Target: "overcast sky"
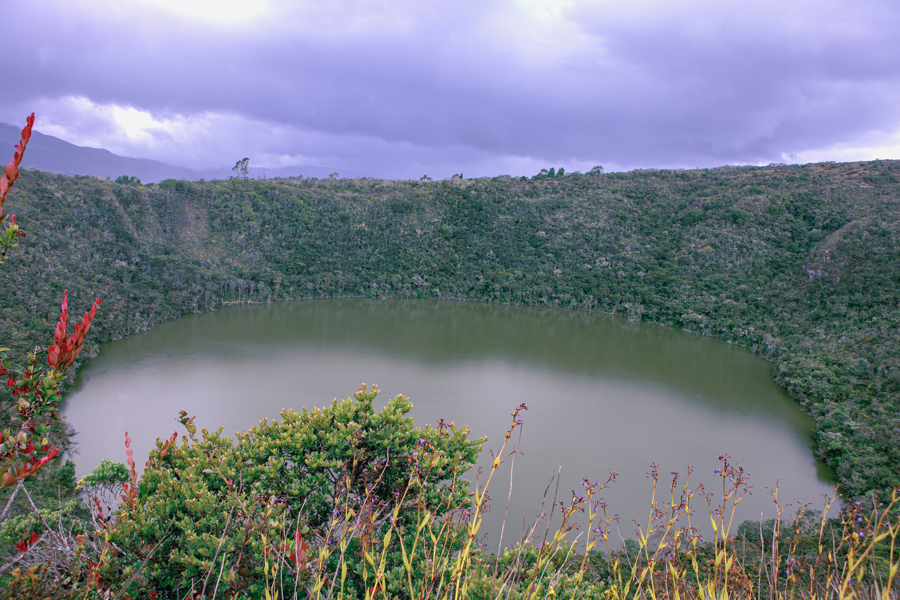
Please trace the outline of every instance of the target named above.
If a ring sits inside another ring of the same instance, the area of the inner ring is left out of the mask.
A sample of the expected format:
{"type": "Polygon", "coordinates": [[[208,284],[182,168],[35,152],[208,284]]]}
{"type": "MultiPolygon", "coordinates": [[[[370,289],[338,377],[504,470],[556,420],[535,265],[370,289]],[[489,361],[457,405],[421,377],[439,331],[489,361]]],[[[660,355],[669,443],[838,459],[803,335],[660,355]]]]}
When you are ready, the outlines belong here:
{"type": "Polygon", "coordinates": [[[0,88],[0,121],[22,125],[28,112],[37,112],[36,129],[70,142],[193,168],[229,167],[246,155],[254,166],[321,165],[362,175],[402,178],[532,174],[551,166],[583,171],[600,164],[609,170],[900,158],[900,3],[895,0],[676,0],[654,1],[330,0],[32,0],[4,3],[0,47],[4,80],[0,88]]]}

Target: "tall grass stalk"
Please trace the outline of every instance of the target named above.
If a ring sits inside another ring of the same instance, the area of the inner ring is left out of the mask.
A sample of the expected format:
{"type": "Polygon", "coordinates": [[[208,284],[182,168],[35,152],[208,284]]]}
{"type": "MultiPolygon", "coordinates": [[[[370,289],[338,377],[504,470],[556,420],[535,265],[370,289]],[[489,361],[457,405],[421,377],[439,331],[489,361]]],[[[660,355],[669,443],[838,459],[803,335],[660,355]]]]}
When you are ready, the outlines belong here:
{"type": "MultiPolygon", "coordinates": [[[[899,521],[897,491],[886,505],[872,501],[868,508],[858,501],[845,507],[837,521],[827,516],[837,497],[828,497],[815,528],[809,519],[818,513],[805,504],[790,523],[774,489],[775,519],[758,525],[759,538],[755,547],[734,535],[739,505],[750,488],[746,473],[727,456],[720,456],[721,465],[717,472],[721,494],[690,484],[692,468],[684,478],[673,472],[665,499],[659,500],[660,475],[655,463],[648,474],[652,487],[647,522],[636,525],[634,541],[620,549],[609,543],[612,524],[618,521],[599,494],[616,481],[614,471],[604,483],[583,480],[568,502],[558,501],[554,492],[549,517],[543,507],[554,479],[558,490],[558,472],[550,479],[540,513],[513,548],[503,549],[491,559],[478,541],[485,514],[489,508],[489,486],[501,465],[520,450],[518,442],[510,449],[512,435],[522,424],[523,404],[512,413],[512,421],[487,473],[479,473],[470,492],[470,507],[450,506],[448,493],[437,505],[428,501],[427,479],[438,457],[424,446],[415,458],[411,478],[392,506],[371,494],[382,477],[366,484],[366,494],[354,495],[350,475],[346,473],[334,503],[333,518],[310,562],[302,563],[300,545],[288,535],[300,522],[302,510],[280,511],[276,502],[267,502],[259,518],[244,525],[265,547],[266,600],[289,598],[397,598],[455,600],[470,598],[509,600],[565,597],[607,600],[795,600],[897,599],[899,521]],[[694,523],[696,497],[703,500],[713,538],[705,542],[694,523]],[[364,583],[361,596],[347,587],[351,570],[355,569],[364,583]],[[392,556],[399,553],[402,568],[401,577],[387,569],[392,556]],[[414,519],[400,510],[412,499],[414,519]],[[550,530],[554,511],[559,510],[558,525],[550,530]],[[575,521],[586,514],[585,532],[575,521]]],[[[229,583],[223,555],[212,595],[216,598],[222,581],[229,583]]],[[[450,490],[468,484],[453,472],[450,490]]],[[[244,515],[253,508],[239,503],[244,515]]]]}
{"type": "MultiPolygon", "coordinates": [[[[448,474],[449,484],[439,495],[428,486],[443,455],[423,439],[409,460],[410,477],[391,500],[374,493],[387,469],[385,460],[370,481],[354,481],[355,460],[339,479],[328,524],[320,530],[304,526],[305,503],[288,506],[281,498],[250,495],[241,482],[228,479],[212,455],[208,472],[219,477],[230,506],[208,557],[194,557],[205,569],[178,598],[244,598],[248,553],[259,551],[263,583],[260,596],[270,600],[301,599],[375,600],[384,598],[433,599],[535,600],[539,598],[602,600],[894,600],[898,599],[900,496],[896,490],[888,501],[846,502],[835,519],[827,515],[839,501],[836,494],[826,498],[823,512],[801,505],[792,518],[779,500],[777,484],[773,489],[774,519],[738,523],[738,507],[750,489],[747,474],[727,456],[721,456],[714,492],[691,481],[695,475],[690,467],[684,477],[674,472],[664,485],[656,464],[647,473],[652,485],[647,521],[635,524],[634,537],[617,546],[609,538],[618,519],[600,495],[617,480],[615,471],[602,483],[585,479],[567,500],[559,500],[559,471],[549,481],[536,518],[523,530],[517,543],[492,554],[479,542],[484,515],[489,509],[489,486],[504,462],[519,453],[519,442],[511,443],[527,407],[520,405],[512,414],[512,421],[486,473],[478,472],[467,503],[459,504],[460,492],[469,486],[458,469],[448,474]],[[707,519],[713,536],[705,541],[695,521],[707,519]],[[226,543],[237,534],[244,540],[239,547],[226,543]]],[[[39,590],[52,589],[65,575],[80,582],[58,597],[159,597],[140,573],[170,532],[133,567],[117,570],[122,554],[110,541],[115,524],[100,512],[95,535],[78,537],[43,520],[47,534],[17,559],[6,597],[55,597],[39,590]]],[[[140,486],[134,473],[119,508],[133,506],[140,486]]],[[[198,443],[193,420],[181,415],[192,443],[198,443]]],[[[159,447],[174,450],[174,437],[159,447]]]]}

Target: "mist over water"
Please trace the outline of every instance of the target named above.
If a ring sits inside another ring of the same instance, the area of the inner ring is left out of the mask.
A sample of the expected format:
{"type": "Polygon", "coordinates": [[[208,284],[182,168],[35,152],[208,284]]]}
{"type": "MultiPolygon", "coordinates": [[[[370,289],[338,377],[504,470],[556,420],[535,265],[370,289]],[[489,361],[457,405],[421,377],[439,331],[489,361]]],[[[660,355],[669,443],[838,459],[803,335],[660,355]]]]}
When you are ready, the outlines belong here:
{"type": "MultiPolygon", "coordinates": [[[[492,462],[489,449],[499,447],[515,406],[527,403],[520,456],[516,458],[505,542],[517,539],[523,523],[535,518],[551,474],[561,466],[560,499],[568,499],[583,477],[604,481],[611,469],[619,472],[617,484],[605,495],[612,513],[620,514],[619,532],[626,537],[634,530],[633,518],[647,523],[652,485],[645,473],[657,462],[667,496],[669,473],[695,469],[691,482],[717,483],[718,454],[728,454],[751,474],[752,494],[741,503],[738,521],[774,516],[774,504],[767,491],[779,480],[779,502],[814,502],[833,487],[828,469],[813,459],[810,438],[812,422],[771,378],[771,365],[744,350],[714,339],[598,314],[433,301],[322,300],[255,306],[230,306],[211,314],[193,315],[155,326],[151,331],[102,346],[101,354],[84,369],[63,410],[76,431],[78,476],[87,474],[105,457],[124,462],[124,433],[132,435],[137,464],[142,465],[156,438],[184,432],[175,419],[180,409],[197,416],[197,425],[230,433],[251,427],[264,418],[277,418],[281,409],[323,406],[351,395],[363,382],[381,388],[381,404],[399,393],[411,398],[416,425],[433,424],[440,418],[470,427],[473,437],[489,437],[479,464],[486,468],[492,462]]],[[[491,484],[493,510],[484,525],[495,545],[509,489],[509,464],[502,467],[491,484]]],[[[705,521],[706,501],[696,499],[700,521],[705,521]]]]}

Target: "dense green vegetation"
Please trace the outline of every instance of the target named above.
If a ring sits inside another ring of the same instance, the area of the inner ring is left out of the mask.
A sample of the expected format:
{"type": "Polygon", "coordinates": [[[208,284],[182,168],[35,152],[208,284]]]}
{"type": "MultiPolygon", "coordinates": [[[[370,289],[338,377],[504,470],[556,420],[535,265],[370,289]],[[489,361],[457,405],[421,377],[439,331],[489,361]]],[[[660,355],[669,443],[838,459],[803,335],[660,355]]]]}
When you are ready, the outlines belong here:
{"type": "Polygon", "coordinates": [[[333,180],[234,180],[195,183],[169,180],[153,185],[26,172],[6,203],[29,234],[0,273],[3,341],[20,352],[47,339],[58,313],[54,302],[69,288],[73,313],[81,313],[97,295],[105,298],[82,359],[95,350],[98,341],[120,338],[186,312],[213,310],[224,302],[257,302],[316,297],[431,297],[603,311],[714,336],[746,346],[772,362],[775,377],[816,420],[816,452],[836,470],[845,494],[856,497],[900,484],[900,335],[900,162],[861,163],[578,174],[431,181],[333,180]]]}
{"type": "MultiPolygon", "coordinates": [[[[405,531],[410,548],[423,510],[438,522],[448,520],[457,511],[472,507],[468,486],[457,477],[472,467],[483,440],[469,440],[467,430],[449,426],[416,428],[407,416],[412,404],[404,396],[391,399],[385,409],[376,413],[372,405],[378,391],[362,388],[352,398],[324,409],[283,412],[281,421],[264,422],[232,440],[218,432],[191,430],[193,444],[172,444],[153,454],[153,467],[146,468],[133,499],[121,506],[110,539],[124,554],[117,569],[143,567],[143,587],[154,590],[179,590],[178,598],[207,574],[217,554],[229,556],[229,597],[246,587],[253,597],[264,597],[266,541],[277,537],[284,552],[300,556],[304,544],[316,550],[331,543],[333,554],[323,560],[320,571],[333,574],[341,564],[338,546],[348,544],[340,550],[359,557],[390,529],[405,531]],[[227,528],[229,516],[250,519],[259,517],[261,535],[248,536],[249,524],[227,528]],[[361,535],[349,536],[339,534],[355,516],[368,516],[361,535]],[[347,505],[347,521],[333,518],[347,505]],[[157,552],[143,560],[142,550],[155,547],[157,552]]],[[[353,560],[342,585],[348,597],[363,597],[366,587],[365,560],[353,560]]],[[[399,588],[404,578],[403,565],[398,548],[391,548],[380,567],[399,588]]],[[[455,531],[441,536],[448,550],[460,550],[465,536],[455,531]]],[[[312,568],[304,567],[294,574],[301,580],[310,580],[312,568]]]]}

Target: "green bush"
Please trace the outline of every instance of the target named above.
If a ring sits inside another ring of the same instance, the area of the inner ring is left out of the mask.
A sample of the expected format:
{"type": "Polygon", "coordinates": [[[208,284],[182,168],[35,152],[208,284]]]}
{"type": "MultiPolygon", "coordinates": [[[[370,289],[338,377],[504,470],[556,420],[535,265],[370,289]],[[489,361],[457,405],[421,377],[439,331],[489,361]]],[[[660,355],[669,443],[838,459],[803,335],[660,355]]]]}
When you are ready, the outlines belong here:
{"type": "Polygon", "coordinates": [[[396,198],[391,201],[391,208],[394,213],[399,214],[407,214],[413,211],[413,204],[409,199],[403,198],[396,198]]]}
{"type": "Polygon", "coordinates": [[[683,216],[681,220],[684,225],[689,227],[697,224],[701,222],[705,214],[703,210],[698,208],[695,208],[690,210],[683,216]]]}
{"type": "Polygon", "coordinates": [[[79,482],[80,485],[112,485],[125,483],[129,481],[129,472],[126,466],[122,463],[114,462],[106,457],[89,475],[82,478],[79,482]]]}
{"type": "Polygon", "coordinates": [[[736,225],[740,225],[746,223],[749,219],[750,215],[745,211],[738,209],[734,209],[729,216],[729,220],[736,225]]]}
{"type": "MultiPolygon", "coordinates": [[[[348,544],[360,551],[391,528],[415,527],[424,508],[434,517],[470,506],[468,484],[458,478],[477,458],[482,440],[469,440],[469,431],[451,425],[417,428],[407,416],[412,404],[402,395],[391,399],[386,408],[377,413],[372,406],[378,390],[363,387],[351,398],[324,409],[282,412],[282,421],[266,421],[233,439],[203,429],[197,438],[190,420],[184,420],[192,434],[183,438],[181,445],[159,442],[140,481],[136,496],[123,504],[110,539],[130,557],[146,557],[142,584],[154,590],[182,591],[223,569],[230,586],[258,593],[266,586],[267,553],[283,551],[299,555],[298,542],[310,544],[309,557],[340,546],[347,520],[366,513],[372,516],[364,536],[358,532],[348,544]]],[[[350,568],[345,585],[358,591],[363,588],[361,560],[350,568]]],[[[400,552],[390,551],[383,569],[387,571],[403,569],[400,552]]],[[[323,562],[326,572],[336,567],[337,555],[323,562]]],[[[310,569],[299,568],[297,575],[302,581],[310,569]]]]}

